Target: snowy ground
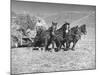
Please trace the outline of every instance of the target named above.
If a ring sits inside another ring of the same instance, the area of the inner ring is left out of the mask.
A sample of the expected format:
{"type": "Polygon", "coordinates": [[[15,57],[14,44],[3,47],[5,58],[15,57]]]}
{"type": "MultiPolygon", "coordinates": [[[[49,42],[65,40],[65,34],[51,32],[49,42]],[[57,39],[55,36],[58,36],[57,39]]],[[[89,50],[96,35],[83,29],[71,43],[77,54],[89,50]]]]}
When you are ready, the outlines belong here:
{"type": "Polygon", "coordinates": [[[20,48],[12,49],[12,53],[11,60],[12,58],[11,67],[12,68],[11,71],[13,74],[26,73],[32,73],[47,72],[62,71],[77,70],[91,69],[95,69],[95,45],[93,41],[91,42],[89,42],[85,44],[81,44],[80,48],[77,44],[76,50],[75,48],[75,51],[70,51],[72,50],[66,51],[52,52],[36,51],[32,50],[32,48],[20,48]]]}

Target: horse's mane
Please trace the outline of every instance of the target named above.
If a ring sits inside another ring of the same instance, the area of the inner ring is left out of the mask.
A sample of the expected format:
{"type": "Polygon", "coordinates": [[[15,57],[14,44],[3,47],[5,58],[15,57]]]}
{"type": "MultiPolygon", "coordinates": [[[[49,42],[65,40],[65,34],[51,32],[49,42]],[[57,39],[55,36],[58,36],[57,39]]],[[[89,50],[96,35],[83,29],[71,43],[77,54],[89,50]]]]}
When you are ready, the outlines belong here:
{"type": "Polygon", "coordinates": [[[66,23],[64,24],[58,29],[56,30],[58,31],[63,30],[65,27],[66,23]]]}
{"type": "Polygon", "coordinates": [[[69,33],[73,34],[74,32],[74,34],[77,33],[79,27],[77,26],[79,25],[75,26],[71,28],[70,27],[69,33]]]}
{"type": "Polygon", "coordinates": [[[82,33],[85,33],[86,31],[86,24],[84,24],[80,26],[79,29],[82,33]]]}
{"type": "Polygon", "coordinates": [[[84,24],[79,27],[81,28],[86,27],[86,24],[84,24]]]}
{"type": "Polygon", "coordinates": [[[78,26],[78,25],[73,27],[69,30],[73,30],[79,27],[78,26]]]}
{"type": "Polygon", "coordinates": [[[52,29],[52,27],[53,26],[49,27],[46,31],[51,31],[52,29]]]}

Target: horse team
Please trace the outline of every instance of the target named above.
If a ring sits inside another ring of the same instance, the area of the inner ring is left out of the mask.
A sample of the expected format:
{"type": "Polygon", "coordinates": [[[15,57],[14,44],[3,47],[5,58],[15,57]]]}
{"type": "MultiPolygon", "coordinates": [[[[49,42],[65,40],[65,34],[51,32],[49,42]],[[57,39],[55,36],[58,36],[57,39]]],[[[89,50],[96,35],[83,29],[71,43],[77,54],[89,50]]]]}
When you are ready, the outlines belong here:
{"type": "Polygon", "coordinates": [[[38,47],[42,49],[42,48],[46,48],[43,50],[47,51],[51,51],[53,48],[55,51],[56,52],[57,52],[61,50],[63,46],[63,50],[66,51],[70,49],[70,46],[72,42],[73,44],[71,48],[71,50],[74,50],[75,46],[79,39],[81,39],[81,37],[84,33],[85,36],[87,32],[86,29],[86,25],[84,24],[79,27],[78,25],[71,28],[70,27],[70,23],[66,22],[58,29],[57,28],[57,24],[59,23],[53,22],[52,23],[51,27],[50,27],[46,30],[44,30],[41,28],[36,31],[36,35],[34,39],[32,37],[31,41],[30,38],[23,38],[21,39],[27,42],[28,41],[29,43],[25,45],[21,45],[18,47],[27,47],[31,46],[29,47],[34,47],[33,49],[34,51],[34,48],[38,47]],[[52,43],[52,49],[50,49],[49,47],[52,43]],[[54,48],[54,45],[56,45],[56,48],[54,48]]]}
{"type": "Polygon", "coordinates": [[[62,45],[64,47],[63,50],[65,51],[69,50],[71,43],[73,43],[71,50],[74,50],[75,46],[79,39],[81,39],[81,35],[84,35],[82,34],[86,35],[87,31],[86,30],[86,25],[84,24],[79,27],[80,26],[77,26],[70,28],[70,23],[66,22],[58,29],[57,28],[57,23],[53,22],[52,21],[52,26],[47,29],[48,30],[43,30],[39,29],[36,34],[35,39],[34,37],[34,42],[30,44],[32,45],[30,46],[39,47],[44,47],[45,49],[45,51],[49,51],[53,50],[48,48],[51,43],[52,45],[52,47],[55,51],[56,52],[60,51],[62,49],[62,45]],[[57,48],[54,48],[54,45],[55,43],[57,48]]]}

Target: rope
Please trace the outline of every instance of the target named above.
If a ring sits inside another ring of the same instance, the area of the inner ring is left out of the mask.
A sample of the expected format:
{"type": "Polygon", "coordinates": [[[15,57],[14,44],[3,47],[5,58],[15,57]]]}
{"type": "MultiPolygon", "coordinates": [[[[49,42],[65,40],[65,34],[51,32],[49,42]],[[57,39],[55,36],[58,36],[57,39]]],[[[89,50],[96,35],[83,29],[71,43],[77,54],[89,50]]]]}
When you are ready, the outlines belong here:
{"type": "Polygon", "coordinates": [[[92,12],[92,13],[86,16],[75,21],[70,24],[72,24],[76,23],[84,19],[85,19],[91,15],[92,15],[96,12],[92,12]]]}

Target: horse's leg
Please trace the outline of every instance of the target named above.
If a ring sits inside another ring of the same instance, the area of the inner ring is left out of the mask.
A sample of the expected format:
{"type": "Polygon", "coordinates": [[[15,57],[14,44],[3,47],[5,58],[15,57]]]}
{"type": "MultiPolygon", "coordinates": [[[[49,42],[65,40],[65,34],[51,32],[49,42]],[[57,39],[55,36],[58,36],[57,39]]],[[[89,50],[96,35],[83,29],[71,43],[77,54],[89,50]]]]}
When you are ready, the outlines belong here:
{"type": "Polygon", "coordinates": [[[64,51],[67,51],[69,49],[70,45],[70,44],[67,40],[65,43],[66,45],[64,49],[64,51]]]}
{"type": "Polygon", "coordinates": [[[47,50],[49,51],[52,50],[48,48],[49,46],[52,42],[49,40],[48,39],[47,46],[47,50]]]}
{"type": "Polygon", "coordinates": [[[70,47],[70,43],[72,42],[67,42],[66,45],[67,51],[70,47]]]}
{"type": "Polygon", "coordinates": [[[62,44],[61,47],[63,46],[65,49],[65,42],[64,41],[60,43],[62,44]]]}
{"type": "Polygon", "coordinates": [[[48,39],[46,39],[45,42],[45,49],[46,51],[50,51],[48,48],[48,47],[51,43],[52,42],[48,39]]]}
{"type": "Polygon", "coordinates": [[[57,49],[59,45],[58,46],[58,42],[56,38],[54,41],[55,43],[57,48],[54,49],[56,53],[58,50],[57,49]]]}
{"type": "Polygon", "coordinates": [[[59,45],[58,49],[60,50],[62,46],[62,42],[59,41],[59,45]]]}
{"type": "Polygon", "coordinates": [[[75,46],[77,42],[77,41],[76,39],[73,43],[72,50],[74,50],[75,46]]]}
{"type": "Polygon", "coordinates": [[[45,40],[45,51],[47,51],[47,42],[48,42],[46,38],[45,40]]]}
{"type": "Polygon", "coordinates": [[[61,48],[61,43],[58,39],[56,42],[57,47],[56,52],[58,52],[61,48]]]}
{"type": "Polygon", "coordinates": [[[21,36],[20,43],[21,47],[23,45],[23,41],[21,36]]]}
{"type": "Polygon", "coordinates": [[[52,41],[52,49],[54,49],[54,41],[52,41]]]}

